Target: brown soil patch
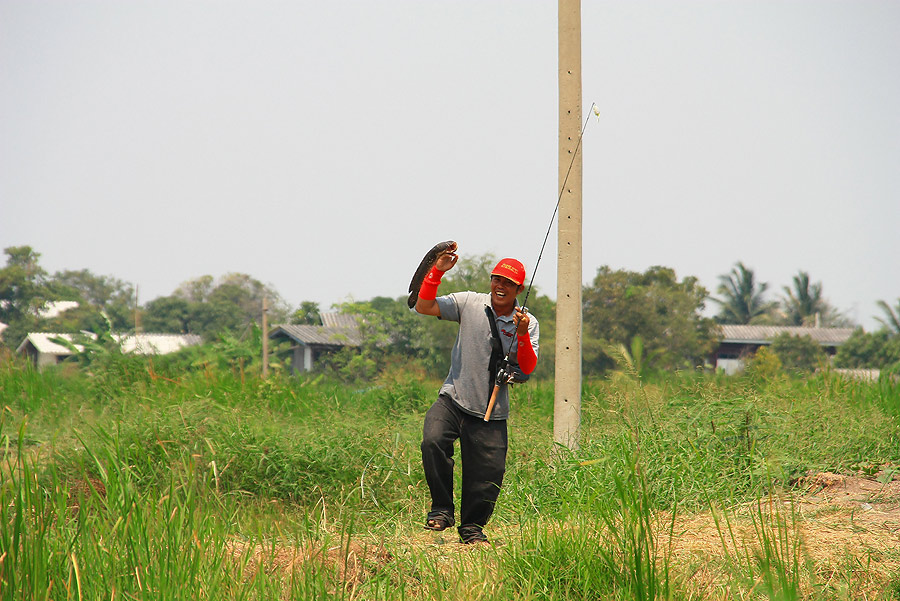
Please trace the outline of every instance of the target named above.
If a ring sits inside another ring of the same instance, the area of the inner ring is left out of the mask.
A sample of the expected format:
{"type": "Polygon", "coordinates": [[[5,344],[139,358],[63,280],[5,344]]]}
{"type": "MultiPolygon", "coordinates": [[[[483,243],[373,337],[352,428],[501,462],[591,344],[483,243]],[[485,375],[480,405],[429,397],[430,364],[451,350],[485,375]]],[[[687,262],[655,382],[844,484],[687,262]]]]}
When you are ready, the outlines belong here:
{"type": "Polygon", "coordinates": [[[702,598],[719,598],[730,586],[717,568],[728,555],[753,558],[760,549],[761,531],[772,539],[776,548],[789,557],[796,549],[802,565],[810,569],[816,582],[847,594],[851,598],[878,598],[900,571],[900,480],[883,483],[873,479],[818,472],[798,482],[798,491],[716,511],[678,517],[674,525],[672,541],[668,536],[669,523],[661,524],[660,549],[671,545],[672,565],[690,566],[690,587],[702,598]]]}
{"type": "Polygon", "coordinates": [[[250,579],[261,569],[266,573],[284,572],[289,573],[298,569],[302,566],[314,565],[334,576],[334,581],[348,588],[352,589],[365,582],[371,574],[378,571],[391,562],[394,557],[381,545],[367,545],[354,541],[322,547],[309,544],[302,546],[293,546],[262,544],[252,544],[241,541],[232,541],[228,548],[230,555],[239,562],[247,560],[243,572],[245,578],[250,579]]]}

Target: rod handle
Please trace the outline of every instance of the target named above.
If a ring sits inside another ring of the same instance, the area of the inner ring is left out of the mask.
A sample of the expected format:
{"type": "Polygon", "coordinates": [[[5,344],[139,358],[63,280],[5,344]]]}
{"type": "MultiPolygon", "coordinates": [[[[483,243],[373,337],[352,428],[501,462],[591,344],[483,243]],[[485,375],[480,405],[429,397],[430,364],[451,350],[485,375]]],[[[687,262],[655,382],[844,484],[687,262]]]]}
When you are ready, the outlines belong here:
{"type": "Polygon", "coordinates": [[[484,417],[484,421],[488,422],[496,401],[497,395],[500,388],[500,384],[499,383],[494,386],[484,417]]]}

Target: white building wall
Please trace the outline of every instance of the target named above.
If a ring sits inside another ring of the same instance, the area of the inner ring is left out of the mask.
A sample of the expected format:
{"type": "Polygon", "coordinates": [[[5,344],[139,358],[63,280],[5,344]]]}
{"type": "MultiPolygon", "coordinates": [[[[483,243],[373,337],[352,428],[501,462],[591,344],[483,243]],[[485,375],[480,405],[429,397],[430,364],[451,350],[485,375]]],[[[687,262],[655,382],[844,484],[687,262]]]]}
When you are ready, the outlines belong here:
{"type": "Polygon", "coordinates": [[[722,371],[727,375],[734,375],[743,371],[745,366],[744,361],[740,359],[732,359],[720,358],[716,360],[716,371],[722,371]]]}

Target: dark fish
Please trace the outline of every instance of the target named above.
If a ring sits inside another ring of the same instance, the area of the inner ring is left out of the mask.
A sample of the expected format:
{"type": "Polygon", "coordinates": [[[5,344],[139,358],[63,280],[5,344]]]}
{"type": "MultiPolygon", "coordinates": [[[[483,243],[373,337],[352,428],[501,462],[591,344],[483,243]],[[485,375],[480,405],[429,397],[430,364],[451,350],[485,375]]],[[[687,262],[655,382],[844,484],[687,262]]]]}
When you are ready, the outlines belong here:
{"type": "Polygon", "coordinates": [[[436,262],[439,257],[446,252],[454,252],[458,244],[454,241],[446,241],[437,244],[426,254],[418,266],[410,283],[409,288],[408,307],[412,308],[415,306],[420,288],[424,279],[436,262]]]}

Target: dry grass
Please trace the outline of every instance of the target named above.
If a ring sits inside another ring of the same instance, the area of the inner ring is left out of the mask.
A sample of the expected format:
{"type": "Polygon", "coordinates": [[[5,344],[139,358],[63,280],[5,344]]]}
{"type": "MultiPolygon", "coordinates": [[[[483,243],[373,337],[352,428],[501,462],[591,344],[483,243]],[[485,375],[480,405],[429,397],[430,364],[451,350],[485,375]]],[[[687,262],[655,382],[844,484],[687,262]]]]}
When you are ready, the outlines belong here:
{"type": "MultiPolygon", "coordinates": [[[[851,598],[877,598],[886,590],[893,575],[900,572],[900,480],[884,484],[874,480],[819,472],[801,482],[802,494],[762,499],[762,505],[752,502],[714,512],[708,511],[677,517],[671,541],[668,535],[668,524],[660,529],[659,548],[664,549],[671,544],[671,564],[675,573],[686,575],[683,581],[697,598],[724,598],[732,593],[730,575],[723,568],[728,557],[753,555],[759,548],[758,524],[760,515],[771,525],[780,520],[788,525],[782,532],[790,538],[799,537],[800,551],[816,582],[825,587],[852,591],[851,598]]],[[[787,549],[795,541],[781,541],[787,549]]]]}
{"type": "MultiPolygon", "coordinates": [[[[798,539],[804,565],[810,572],[804,588],[813,581],[826,588],[849,591],[848,598],[882,598],[892,576],[900,571],[900,480],[884,484],[870,479],[819,473],[802,481],[799,495],[772,497],[732,507],[677,516],[673,525],[670,515],[657,515],[657,552],[670,553],[669,574],[690,599],[743,598],[752,594],[752,586],[734,581],[734,558],[752,558],[759,549],[759,516],[771,527],[780,520],[788,526],[780,534],[789,537],[786,548],[798,539]]],[[[521,536],[518,525],[494,523],[487,530],[493,541],[490,545],[467,546],[458,543],[455,528],[439,533],[415,529],[393,542],[384,540],[368,542],[364,533],[345,543],[328,546],[282,547],[232,542],[228,552],[236,559],[248,559],[245,576],[252,577],[259,568],[269,573],[282,572],[286,579],[295,570],[312,566],[330,573],[351,592],[379,573],[392,572],[399,578],[398,564],[426,563],[433,567],[454,591],[447,598],[491,598],[503,547],[515,543],[521,536]],[[476,571],[471,579],[458,579],[458,575],[476,571]],[[477,589],[455,590],[463,585],[477,589]]],[[[427,597],[429,584],[404,576],[405,590],[417,599],[416,591],[427,597]]],[[[544,524],[563,532],[573,526],[565,524],[544,524]]]]}
{"type": "Polygon", "coordinates": [[[308,569],[331,576],[330,581],[336,583],[351,593],[392,562],[393,556],[384,546],[370,545],[353,540],[340,544],[323,547],[311,544],[300,546],[261,544],[252,544],[238,540],[234,540],[229,543],[227,550],[237,563],[244,565],[243,574],[245,580],[251,580],[260,569],[267,574],[276,574],[287,583],[297,571],[308,569]]]}

